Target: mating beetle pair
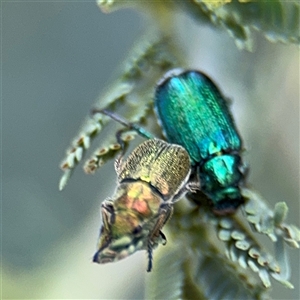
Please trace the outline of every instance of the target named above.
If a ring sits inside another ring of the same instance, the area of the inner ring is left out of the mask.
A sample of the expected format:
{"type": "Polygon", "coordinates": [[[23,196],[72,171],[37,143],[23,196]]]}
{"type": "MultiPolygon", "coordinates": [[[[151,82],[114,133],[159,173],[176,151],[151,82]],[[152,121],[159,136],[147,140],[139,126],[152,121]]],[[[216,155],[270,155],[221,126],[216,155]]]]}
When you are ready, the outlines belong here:
{"type": "Polygon", "coordinates": [[[233,213],[243,201],[240,190],[240,186],[244,178],[242,161],[240,156],[241,146],[241,140],[224,99],[214,83],[205,75],[197,71],[185,71],[178,68],[167,73],[163,79],[159,81],[155,94],[154,106],[161,126],[169,143],[156,139],[142,128],[134,124],[130,124],[115,114],[105,110],[95,111],[104,113],[131,129],[150,139],[135,148],[124,164],[120,160],[116,160],[116,169],[118,176],[118,187],[112,200],[106,200],[102,205],[103,225],[101,231],[98,250],[94,257],[94,262],[102,263],[119,260],[139,250],[147,250],[149,258],[148,271],[151,270],[152,249],[160,243],[164,244],[166,240],[161,230],[171,215],[172,209],[172,203],[182,197],[184,193],[198,189],[205,194],[211,203],[214,211],[218,214],[233,213]],[[190,178],[196,178],[196,182],[190,178]]]}

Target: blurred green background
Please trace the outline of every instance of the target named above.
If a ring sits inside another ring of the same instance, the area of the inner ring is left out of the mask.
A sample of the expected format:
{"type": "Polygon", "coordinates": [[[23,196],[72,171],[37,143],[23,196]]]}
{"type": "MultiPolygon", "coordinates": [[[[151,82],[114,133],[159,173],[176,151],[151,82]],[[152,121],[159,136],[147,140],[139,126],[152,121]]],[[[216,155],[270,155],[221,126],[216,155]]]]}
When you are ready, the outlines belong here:
{"type": "MultiPolygon", "coordinates": [[[[57,190],[61,172],[58,167],[70,142],[101,91],[111,83],[118,68],[135,41],[148,27],[142,15],[130,9],[117,11],[109,15],[101,13],[95,2],[1,2],[2,26],[2,251],[2,299],[142,299],[146,274],[146,253],[138,253],[120,262],[101,266],[90,262],[95,250],[100,224],[100,202],[113,193],[116,181],[112,161],[94,176],[85,175],[79,167],[62,193],[57,190]]],[[[239,51],[232,40],[226,33],[207,27],[200,27],[185,16],[178,16],[179,41],[188,53],[190,66],[204,71],[214,79],[225,95],[233,100],[232,109],[247,149],[245,156],[250,166],[250,183],[272,204],[278,201],[286,201],[290,209],[289,222],[299,224],[299,53],[297,47],[271,43],[256,35],[256,48],[254,53],[239,51]]],[[[292,266],[292,281],[296,290],[288,291],[273,281],[273,299],[299,299],[299,251],[290,251],[292,266]]]]}

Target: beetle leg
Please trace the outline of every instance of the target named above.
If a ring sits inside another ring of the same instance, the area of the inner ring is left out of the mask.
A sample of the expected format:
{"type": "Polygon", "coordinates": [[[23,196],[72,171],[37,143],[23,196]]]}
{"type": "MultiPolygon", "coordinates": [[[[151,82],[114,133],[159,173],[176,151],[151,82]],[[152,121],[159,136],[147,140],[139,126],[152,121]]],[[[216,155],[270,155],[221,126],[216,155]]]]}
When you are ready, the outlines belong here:
{"type": "Polygon", "coordinates": [[[199,172],[197,172],[197,168],[196,166],[192,166],[191,170],[191,174],[187,184],[186,184],[184,188],[186,191],[181,192],[183,193],[188,192],[195,193],[201,190],[201,185],[199,176],[199,172]]]}
{"type": "Polygon", "coordinates": [[[173,210],[173,208],[168,204],[162,204],[160,210],[158,214],[158,219],[154,227],[149,236],[148,245],[148,250],[147,248],[148,254],[148,265],[147,272],[150,272],[152,269],[152,265],[153,255],[152,257],[153,245],[157,244],[156,243],[155,240],[160,237],[162,240],[162,245],[166,245],[167,241],[166,237],[162,231],[161,230],[162,228],[170,218],[172,214],[173,210]]]}
{"type": "Polygon", "coordinates": [[[189,183],[184,187],[187,191],[188,192],[196,193],[197,191],[201,190],[201,187],[199,181],[189,181],[191,182],[187,182],[189,183]]]}
{"type": "Polygon", "coordinates": [[[159,234],[162,239],[163,240],[162,245],[166,245],[167,241],[165,234],[164,234],[160,229],[159,234]]]}
{"type": "Polygon", "coordinates": [[[166,244],[166,237],[164,235],[161,231],[162,227],[166,224],[171,217],[173,212],[173,209],[171,205],[170,207],[170,204],[165,203],[163,204],[162,204],[158,213],[158,218],[156,223],[154,227],[149,236],[149,239],[153,244],[155,239],[159,238],[159,236],[162,237],[165,242],[162,243],[165,244],[166,244]]]}
{"type": "Polygon", "coordinates": [[[188,183],[184,185],[178,193],[173,197],[172,202],[173,203],[179,200],[187,193],[196,193],[200,191],[201,191],[201,186],[199,177],[197,172],[193,172],[192,170],[192,174],[189,179],[188,183]]]}
{"type": "Polygon", "coordinates": [[[147,251],[148,255],[148,263],[147,272],[151,272],[152,268],[153,255],[152,254],[153,251],[152,246],[150,242],[148,242],[148,247],[147,251]]]}

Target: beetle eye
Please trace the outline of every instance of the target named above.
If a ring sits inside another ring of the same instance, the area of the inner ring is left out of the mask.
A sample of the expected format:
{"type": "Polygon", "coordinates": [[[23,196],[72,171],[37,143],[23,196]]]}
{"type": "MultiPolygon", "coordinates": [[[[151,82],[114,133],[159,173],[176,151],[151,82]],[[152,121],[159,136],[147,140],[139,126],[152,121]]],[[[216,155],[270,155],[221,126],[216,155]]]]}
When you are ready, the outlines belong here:
{"type": "Polygon", "coordinates": [[[141,233],[142,231],[142,227],[140,226],[138,226],[134,228],[132,232],[132,234],[136,235],[141,233]]]}

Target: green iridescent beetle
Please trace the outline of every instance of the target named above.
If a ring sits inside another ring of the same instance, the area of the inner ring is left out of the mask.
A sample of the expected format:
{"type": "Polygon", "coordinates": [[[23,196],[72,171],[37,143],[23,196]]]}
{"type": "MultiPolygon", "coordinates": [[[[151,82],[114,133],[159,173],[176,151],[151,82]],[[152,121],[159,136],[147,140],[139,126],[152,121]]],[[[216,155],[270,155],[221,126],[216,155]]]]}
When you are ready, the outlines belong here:
{"type": "Polygon", "coordinates": [[[241,157],[242,142],[225,100],[219,90],[209,77],[199,71],[191,70],[175,69],[170,71],[159,81],[155,92],[154,103],[154,107],[165,136],[170,143],[175,143],[183,146],[188,152],[191,158],[194,171],[199,178],[201,185],[201,190],[209,199],[213,207],[214,212],[218,214],[223,214],[232,213],[244,202],[241,193],[240,186],[244,179],[245,175],[245,168],[242,162],[241,157]]]}
{"type": "Polygon", "coordinates": [[[152,265],[152,249],[156,248],[159,244],[166,244],[166,239],[161,230],[172,214],[172,204],[187,192],[193,190],[193,183],[188,183],[191,171],[190,158],[187,152],[182,146],[171,144],[158,139],[151,139],[144,142],[134,149],[124,163],[120,159],[116,160],[115,168],[118,176],[118,186],[112,199],[105,200],[102,204],[102,217],[103,223],[100,234],[98,250],[94,256],[93,261],[100,264],[104,263],[117,261],[126,257],[139,250],[147,250],[149,259],[147,271],[151,271],[152,265]]]}

